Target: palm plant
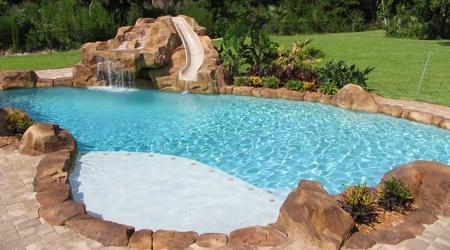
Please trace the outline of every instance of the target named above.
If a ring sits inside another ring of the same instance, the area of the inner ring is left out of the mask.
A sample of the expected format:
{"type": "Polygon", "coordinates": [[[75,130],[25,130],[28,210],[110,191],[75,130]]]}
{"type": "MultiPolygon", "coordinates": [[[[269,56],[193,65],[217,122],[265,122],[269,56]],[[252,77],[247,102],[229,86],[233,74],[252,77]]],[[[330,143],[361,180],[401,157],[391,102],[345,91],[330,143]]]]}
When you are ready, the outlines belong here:
{"type": "Polygon", "coordinates": [[[277,60],[278,65],[286,69],[290,69],[306,67],[315,64],[319,63],[325,55],[323,51],[310,45],[312,41],[310,38],[302,42],[294,42],[290,50],[283,50],[279,52],[279,56],[277,60]]]}

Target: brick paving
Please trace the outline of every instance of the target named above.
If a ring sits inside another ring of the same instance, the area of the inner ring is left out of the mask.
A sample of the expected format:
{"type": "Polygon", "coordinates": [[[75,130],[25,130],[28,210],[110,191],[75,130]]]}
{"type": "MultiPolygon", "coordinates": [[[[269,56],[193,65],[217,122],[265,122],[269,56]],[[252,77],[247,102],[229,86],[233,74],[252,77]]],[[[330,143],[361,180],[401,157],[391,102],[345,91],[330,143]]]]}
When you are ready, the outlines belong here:
{"type": "MultiPolygon", "coordinates": [[[[38,207],[33,190],[33,181],[37,165],[41,158],[40,156],[31,157],[18,153],[16,146],[8,146],[0,147],[0,249],[10,250],[17,249],[93,249],[124,249],[122,248],[112,247],[106,248],[96,241],[87,238],[67,228],[58,226],[51,226],[38,216],[38,207]]],[[[376,245],[371,249],[450,249],[450,218],[441,218],[432,225],[426,225],[423,234],[413,239],[406,240],[395,246],[389,245],[376,245]]]]}
{"type": "MultiPolygon", "coordinates": [[[[59,226],[51,226],[38,216],[38,207],[33,190],[33,181],[36,171],[36,167],[41,158],[38,156],[34,157],[22,155],[13,147],[4,147],[0,149],[0,249],[10,250],[16,249],[105,249],[101,244],[95,241],[78,234],[70,229],[59,226]]],[[[120,249],[111,247],[107,249],[120,249]]]]}

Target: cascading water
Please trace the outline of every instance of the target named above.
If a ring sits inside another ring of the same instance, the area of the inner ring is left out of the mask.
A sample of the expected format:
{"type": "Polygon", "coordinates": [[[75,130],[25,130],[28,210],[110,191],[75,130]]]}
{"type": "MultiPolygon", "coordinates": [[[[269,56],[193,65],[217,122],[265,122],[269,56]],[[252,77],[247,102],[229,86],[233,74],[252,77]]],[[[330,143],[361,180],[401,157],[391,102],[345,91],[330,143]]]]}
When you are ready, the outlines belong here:
{"type": "Polygon", "coordinates": [[[97,65],[96,75],[97,79],[105,82],[105,86],[120,88],[135,88],[135,80],[134,82],[135,77],[134,73],[126,69],[123,64],[119,61],[109,59],[105,59],[101,57],[96,57],[96,67],[97,65]]]}

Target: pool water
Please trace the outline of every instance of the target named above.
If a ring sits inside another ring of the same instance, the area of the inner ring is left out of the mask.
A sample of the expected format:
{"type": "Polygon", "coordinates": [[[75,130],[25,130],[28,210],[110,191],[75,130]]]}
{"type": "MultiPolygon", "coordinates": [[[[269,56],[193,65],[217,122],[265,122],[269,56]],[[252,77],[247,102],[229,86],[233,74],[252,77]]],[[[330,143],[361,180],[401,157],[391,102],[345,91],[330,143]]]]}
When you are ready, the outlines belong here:
{"type": "Polygon", "coordinates": [[[366,182],[370,185],[376,185],[383,174],[397,165],[420,159],[450,163],[450,131],[378,114],[359,113],[315,103],[236,96],[225,96],[166,93],[155,90],[111,91],[96,89],[53,88],[41,89],[15,90],[0,92],[0,106],[14,106],[28,111],[35,120],[54,122],[72,132],[77,140],[81,151],[122,151],[153,152],[190,158],[220,169],[263,189],[286,192],[294,188],[301,179],[319,180],[330,193],[342,192],[344,185],[366,182]]]}

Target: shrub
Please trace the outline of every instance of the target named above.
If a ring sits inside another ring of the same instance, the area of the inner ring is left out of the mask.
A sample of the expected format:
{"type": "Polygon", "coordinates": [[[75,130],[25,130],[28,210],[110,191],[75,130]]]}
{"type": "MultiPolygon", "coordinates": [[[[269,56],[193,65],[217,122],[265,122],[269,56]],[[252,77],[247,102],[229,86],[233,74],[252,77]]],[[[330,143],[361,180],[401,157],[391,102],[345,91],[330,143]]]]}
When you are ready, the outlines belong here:
{"type": "Polygon", "coordinates": [[[339,89],[335,84],[331,83],[328,83],[320,85],[319,90],[321,93],[325,94],[332,95],[336,94],[339,89]]]}
{"type": "Polygon", "coordinates": [[[251,66],[247,61],[245,54],[246,48],[245,41],[247,37],[248,31],[245,27],[239,25],[229,29],[224,36],[221,44],[219,48],[220,57],[225,67],[228,71],[232,77],[246,74],[250,70],[251,66]]]}
{"type": "Polygon", "coordinates": [[[33,126],[33,121],[27,116],[19,112],[13,112],[8,114],[7,114],[5,118],[5,128],[12,134],[21,136],[32,124],[33,126]]]}
{"type": "Polygon", "coordinates": [[[235,77],[234,84],[236,86],[249,86],[251,85],[250,78],[248,77],[237,77],[236,79],[235,77]]]}
{"type": "Polygon", "coordinates": [[[366,184],[357,184],[359,185],[347,186],[345,189],[343,196],[343,200],[341,204],[344,210],[351,214],[356,223],[362,224],[363,223],[368,223],[372,222],[375,218],[375,203],[371,195],[370,189],[368,188],[366,184]]]}
{"type": "Polygon", "coordinates": [[[289,80],[286,84],[286,88],[290,90],[300,91],[304,89],[304,83],[302,81],[296,80],[289,80]]]}
{"type": "Polygon", "coordinates": [[[342,60],[338,62],[330,61],[322,68],[320,68],[318,72],[320,81],[325,84],[335,84],[337,88],[341,88],[347,84],[351,83],[364,87],[366,86],[366,82],[368,78],[369,73],[375,68],[371,67],[368,67],[363,70],[361,70],[354,65],[349,66],[342,60]]]}
{"type": "Polygon", "coordinates": [[[250,86],[255,87],[261,87],[262,85],[262,79],[258,76],[251,76],[250,78],[249,76],[250,86]]]}
{"type": "Polygon", "coordinates": [[[262,80],[262,85],[267,88],[278,88],[280,83],[280,81],[277,77],[271,76],[267,77],[263,77],[262,80]]]}
{"type": "Polygon", "coordinates": [[[315,82],[305,81],[304,84],[304,89],[308,91],[315,91],[317,88],[317,84],[315,82]]]}
{"type": "Polygon", "coordinates": [[[409,210],[414,199],[407,186],[403,182],[393,176],[392,178],[383,181],[382,189],[379,195],[378,203],[384,208],[391,211],[394,210],[409,210]]]}

